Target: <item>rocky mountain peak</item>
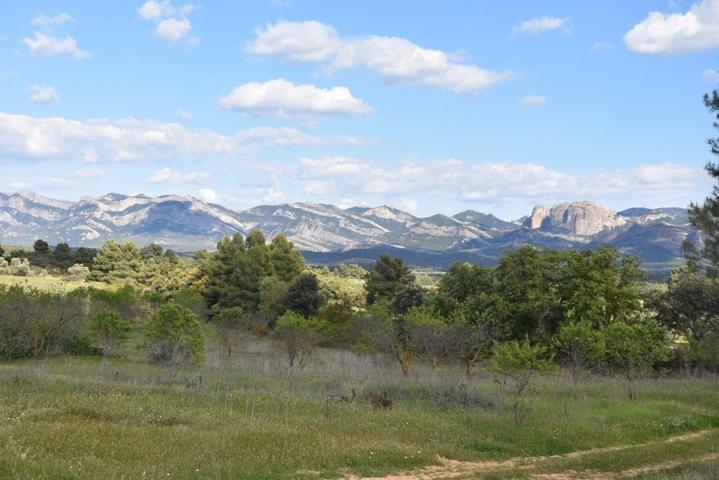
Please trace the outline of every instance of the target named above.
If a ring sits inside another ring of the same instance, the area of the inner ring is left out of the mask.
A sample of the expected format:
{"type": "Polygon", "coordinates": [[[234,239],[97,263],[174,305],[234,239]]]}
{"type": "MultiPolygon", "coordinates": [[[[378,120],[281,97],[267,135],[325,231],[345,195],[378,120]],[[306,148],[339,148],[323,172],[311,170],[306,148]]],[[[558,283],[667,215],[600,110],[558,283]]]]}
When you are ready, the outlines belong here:
{"type": "Polygon", "coordinates": [[[590,236],[606,229],[623,225],[627,222],[626,218],[609,209],[590,201],[579,201],[570,203],[560,203],[548,209],[542,206],[535,206],[531,215],[525,223],[530,229],[548,229],[557,228],[567,230],[577,235],[590,236]]]}

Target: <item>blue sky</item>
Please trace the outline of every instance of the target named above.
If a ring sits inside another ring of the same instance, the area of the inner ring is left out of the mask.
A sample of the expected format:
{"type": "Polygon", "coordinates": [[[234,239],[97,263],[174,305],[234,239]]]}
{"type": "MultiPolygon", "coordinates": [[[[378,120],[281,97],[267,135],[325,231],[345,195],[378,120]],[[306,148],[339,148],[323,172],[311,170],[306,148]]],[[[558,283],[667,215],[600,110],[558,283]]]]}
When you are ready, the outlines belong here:
{"type": "Polygon", "coordinates": [[[107,193],[191,194],[238,209],[266,203],[305,201],[351,205],[393,205],[420,215],[455,212],[470,208],[512,218],[528,213],[534,205],[589,198],[619,210],[631,206],[681,206],[704,197],[711,187],[701,168],[710,159],[705,140],[714,133],[700,96],[719,84],[719,0],[574,2],[564,1],[335,2],[292,0],[187,3],[152,0],[148,2],[45,1],[10,2],[2,7],[0,30],[0,192],[31,191],[68,200],[107,193]]]}

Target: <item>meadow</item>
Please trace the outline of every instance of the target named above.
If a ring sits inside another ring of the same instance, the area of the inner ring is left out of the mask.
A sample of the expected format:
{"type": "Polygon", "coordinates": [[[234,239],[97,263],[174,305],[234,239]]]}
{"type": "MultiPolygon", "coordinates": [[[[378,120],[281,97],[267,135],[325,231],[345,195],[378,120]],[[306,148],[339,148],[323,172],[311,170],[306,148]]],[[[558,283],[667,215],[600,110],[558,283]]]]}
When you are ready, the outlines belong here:
{"type": "Polygon", "coordinates": [[[578,391],[560,370],[536,381],[528,394],[528,417],[517,426],[508,407],[508,398],[500,392],[492,374],[478,368],[469,379],[459,367],[416,363],[407,378],[403,377],[395,359],[382,355],[327,349],[318,350],[304,369],[289,368],[284,354],[269,340],[247,334],[232,357],[228,357],[213,326],[207,325],[206,363],[192,368],[170,368],[148,363],[139,338],[127,344],[116,358],[64,357],[8,362],[0,366],[0,478],[94,479],[105,478],[241,478],[245,479],[396,478],[716,478],[719,473],[719,381],[714,377],[693,378],[677,376],[639,380],[636,400],[628,400],[625,382],[619,378],[592,376],[582,382],[578,391]],[[391,409],[373,409],[367,398],[371,392],[382,392],[395,403],[391,409]],[[351,399],[348,403],[326,403],[328,393],[343,393],[351,399]]]}

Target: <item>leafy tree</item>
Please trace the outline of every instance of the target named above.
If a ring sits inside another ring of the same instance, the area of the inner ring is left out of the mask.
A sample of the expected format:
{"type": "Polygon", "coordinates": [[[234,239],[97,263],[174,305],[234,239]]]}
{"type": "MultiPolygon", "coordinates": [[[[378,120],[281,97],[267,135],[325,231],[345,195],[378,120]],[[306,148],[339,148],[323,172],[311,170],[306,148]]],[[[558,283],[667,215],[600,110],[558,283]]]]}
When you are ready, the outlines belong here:
{"type": "Polygon", "coordinates": [[[447,355],[449,346],[447,334],[448,328],[447,322],[435,312],[428,308],[412,307],[402,316],[403,326],[409,353],[416,356],[423,356],[430,359],[434,369],[438,365],[439,361],[447,355]]]}
{"type": "Polygon", "coordinates": [[[140,255],[142,259],[146,261],[153,258],[162,257],[164,250],[162,246],[152,243],[140,249],[140,255]]]}
{"type": "Polygon", "coordinates": [[[148,341],[149,353],[153,360],[174,365],[182,365],[200,362],[204,359],[204,335],[200,324],[196,316],[189,309],[173,303],[169,303],[161,306],[150,318],[146,325],[145,332],[148,341]]]}
{"type": "Polygon", "coordinates": [[[273,267],[274,273],[281,281],[288,282],[292,280],[300,274],[304,267],[304,260],[301,254],[295,250],[293,244],[286,239],[283,235],[277,235],[272,240],[270,247],[270,256],[273,267]]]}
{"type": "Polygon", "coordinates": [[[655,294],[647,304],[656,311],[657,322],[683,335],[691,342],[698,342],[706,337],[719,332],[719,281],[709,278],[690,268],[682,268],[674,271],[670,278],[666,292],[655,294]]]}
{"type": "Polygon", "coordinates": [[[49,246],[47,242],[41,239],[39,239],[34,242],[33,248],[35,252],[36,253],[42,255],[49,253],[49,246]]]}
{"type": "Polygon", "coordinates": [[[88,276],[88,280],[110,283],[136,283],[142,276],[143,263],[138,249],[133,242],[128,241],[121,244],[113,240],[108,240],[100,249],[96,256],[90,273],[88,276]]]}
{"type": "Polygon", "coordinates": [[[526,246],[503,256],[495,272],[496,280],[494,291],[485,300],[486,312],[482,313],[498,325],[503,326],[512,338],[520,339],[526,336],[533,339],[546,339],[555,331],[562,319],[556,266],[559,256],[556,252],[542,251],[530,246],[526,246]]]}
{"type": "Polygon", "coordinates": [[[399,291],[405,287],[414,283],[414,277],[410,271],[404,264],[401,258],[387,256],[383,255],[378,258],[373,269],[369,272],[365,286],[367,297],[367,304],[370,305],[378,301],[385,300],[393,302],[399,291]]]}
{"type": "Polygon", "coordinates": [[[288,355],[289,366],[292,367],[296,364],[301,368],[305,367],[311,356],[318,344],[319,338],[314,322],[306,317],[291,311],[287,311],[277,319],[276,325],[272,335],[277,341],[281,343],[288,355]]]}
{"type": "Polygon", "coordinates": [[[275,276],[269,276],[262,279],[260,285],[260,296],[259,311],[267,316],[267,320],[273,324],[275,320],[287,310],[287,295],[289,284],[280,280],[275,276]]]}
{"type": "Polygon", "coordinates": [[[74,253],[73,258],[74,262],[82,264],[89,267],[93,264],[96,253],[97,255],[97,250],[95,249],[84,247],[78,247],[74,253]]]}
{"type": "Polygon", "coordinates": [[[604,360],[612,370],[623,375],[628,382],[628,393],[630,399],[636,399],[636,394],[634,387],[634,383],[638,376],[651,370],[656,363],[666,360],[670,352],[668,344],[667,331],[653,319],[642,323],[630,324],[621,321],[609,324],[602,331],[602,336],[604,360]]]}
{"type": "Polygon", "coordinates": [[[58,243],[53,251],[53,257],[60,265],[64,265],[72,261],[73,254],[68,244],[66,243],[58,243]]]}
{"type": "Polygon", "coordinates": [[[112,355],[116,347],[128,340],[131,332],[131,324],[116,312],[109,310],[103,310],[93,317],[90,327],[90,333],[95,339],[104,356],[112,355]]]}
{"type": "Polygon", "coordinates": [[[498,376],[498,383],[501,389],[510,393],[513,398],[512,406],[515,422],[521,424],[526,415],[523,400],[524,394],[532,379],[548,372],[552,369],[552,364],[547,358],[547,353],[545,348],[539,345],[531,345],[526,337],[523,341],[512,341],[496,344],[493,351],[490,367],[498,376]]]}
{"type": "MultiPolygon", "coordinates": [[[[711,193],[702,204],[691,204],[689,209],[690,219],[693,226],[702,232],[703,248],[698,252],[689,242],[685,243],[685,247],[689,255],[690,265],[697,269],[704,267],[707,275],[712,278],[719,278],[719,163],[709,162],[705,167],[708,174],[718,182],[714,187],[711,193]]],[[[709,111],[716,116],[716,120],[712,125],[719,130],[719,90],[715,90],[704,96],[704,102],[709,111]]],[[[719,138],[710,138],[708,142],[712,154],[719,155],[719,138]]]]}
{"type": "Polygon", "coordinates": [[[449,354],[460,362],[464,369],[467,377],[471,377],[472,369],[484,359],[489,357],[495,343],[505,336],[491,322],[481,321],[477,323],[465,316],[463,312],[459,311],[448,318],[449,327],[446,334],[449,354]]]}
{"type": "Polygon", "coordinates": [[[323,299],[320,293],[320,286],[317,277],[311,273],[304,273],[297,277],[287,290],[286,295],[286,308],[304,316],[311,316],[317,313],[323,304],[323,299]]]}
{"type": "Polygon", "coordinates": [[[578,322],[569,322],[562,325],[553,339],[552,343],[560,360],[568,368],[574,387],[575,396],[576,398],[578,384],[583,374],[589,369],[596,366],[603,356],[603,345],[599,331],[595,329],[589,319],[578,322]]]}
{"type": "Polygon", "coordinates": [[[3,257],[5,253],[5,251],[1,244],[0,246],[0,257],[3,257]]]}
{"type": "Polygon", "coordinates": [[[595,250],[574,250],[563,254],[564,261],[559,270],[559,280],[562,302],[565,312],[565,317],[571,320],[588,321],[596,327],[616,321],[631,321],[637,317],[642,308],[637,281],[643,279],[645,275],[639,266],[639,258],[632,256],[620,256],[616,249],[608,247],[601,247],[595,250]]]}
{"type": "Polygon", "coordinates": [[[415,283],[409,283],[411,284],[402,285],[396,294],[392,302],[392,307],[394,312],[402,314],[413,308],[419,307],[424,303],[425,297],[425,290],[415,283]]]}

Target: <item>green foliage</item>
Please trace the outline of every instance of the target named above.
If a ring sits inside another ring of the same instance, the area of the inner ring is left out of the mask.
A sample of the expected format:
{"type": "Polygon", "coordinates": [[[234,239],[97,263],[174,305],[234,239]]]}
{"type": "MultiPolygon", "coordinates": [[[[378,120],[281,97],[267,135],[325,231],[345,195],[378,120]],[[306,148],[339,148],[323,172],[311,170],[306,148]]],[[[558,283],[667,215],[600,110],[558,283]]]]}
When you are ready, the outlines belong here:
{"type": "Polygon", "coordinates": [[[109,310],[102,310],[94,316],[90,325],[90,333],[94,338],[103,355],[107,356],[112,355],[116,347],[128,340],[132,329],[131,324],[116,312],[109,310]]]}
{"type": "Polygon", "coordinates": [[[575,396],[577,384],[583,373],[598,366],[604,353],[604,345],[600,331],[596,329],[590,321],[584,320],[579,322],[570,322],[563,324],[553,338],[552,343],[560,362],[567,367],[575,386],[575,396]]]}
{"type": "Polygon", "coordinates": [[[641,309],[640,292],[636,282],[644,278],[644,272],[640,269],[638,258],[630,256],[620,256],[615,248],[601,247],[596,250],[580,250],[570,251],[563,254],[563,264],[559,269],[562,304],[567,318],[579,321],[588,321],[596,326],[606,325],[614,321],[633,321],[639,314],[641,309]]]}
{"type": "MultiPolygon", "coordinates": [[[[692,203],[689,208],[690,221],[702,234],[703,246],[699,252],[688,242],[684,245],[689,255],[690,265],[694,270],[704,270],[709,278],[719,279],[719,164],[710,162],[705,167],[707,172],[717,183],[714,187],[711,194],[700,204],[692,203]]],[[[715,90],[704,96],[704,104],[716,118],[713,126],[719,130],[719,90],[715,90]]],[[[710,138],[708,142],[714,155],[719,155],[719,138],[710,138]]]]}
{"type": "Polygon", "coordinates": [[[401,258],[387,256],[383,255],[378,258],[374,267],[368,274],[365,286],[367,297],[367,304],[370,305],[379,301],[385,300],[391,303],[402,289],[414,284],[414,277],[410,271],[404,264],[401,258]]]}
{"type": "Polygon", "coordinates": [[[493,349],[493,353],[490,364],[490,369],[498,375],[498,383],[501,390],[509,392],[513,396],[512,410],[516,424],[521,424],[527,413],[523,401],[525,391],[534,377],[549,373],[554,366],[547,357],[547,351],[542,345],[531,345],[527,338],[522,341],[514,340],[496,344],[493,349]]]}
{"type": "Polygon", "coordinates": [[[274,273],[281,281],[288,282],[292,280],[300,274],[304,267],[304,259],[300,253],[295,250],[293,244],[286,239],[283,235],[276,235],[273,239],[270,245],[270,257],[274,273]]]}
{"type": "Polygon", "coordinates": [[[85,340],[88,320],[86,305],[83,298],[77,296],[51,293],[29,288],[13,287],[7,288],[0,286],[0,359],[9,359],[27,357],[35,357],[67,353],[86,353],[89,349],[85,340]]]}
{"type": "Polygon", "coordinates": [[[33,249],[35,253],[40,254],[47,254],[49,251],[49,246],[47,242],[41,239],[39,239],[34,242],[33,249]]]}
{"type": "Polygon", "coordinates": [[[668,359],[670,351],[666,329],[653,320],[649,320],[641,323],[629,324],[622,322],[615,322],[605,327],[602,331],[604,361],[610,369],[625,376],[630,383],[628,395],[633,399],[635,395],[631,382],[638,376],[651,370],[654,365],[668,359]]]}
{"type": "Polygon", "coordinates": [[[673,272],[665,292],[657,292],[651,299],[649,306],[656,311],[656,317],[659,322],[669,328],[684,335],[689,341],[698,342],[708,336],[719,333],[719,281],[707,277],[696,271],[689,268],[681,268],[673,272]]]}
{"type": "Polygon", "coordinates": [[[150,318],[145,327],[145,332],[148,342],[149,353],[153,360],[174,365],[180,365],[198,363],[204,359],[204,334],[201,326],[196,316],[188,309],[176,304],[168,303],[160,307],[150,318]]]}
{"type": "Polygon", "coordinates": [[[305,367],[315,349],[319,342],[319,337],[316,323],[310,319],[289,310],[278,318],[272,335],[283,347],[287,354],[290,368],[297,364],[301,369],[305,367]]]}
{"type": "Polygon", "coordinates": [[[317,277],[311,273],[303,273],[294,280],[287,290],[286,295],[286,308],[304,316],[311,316],[317,313],[323,304],[323,299],[320,293],[320,286],[317,277]]]}
{"type": "Polygon", "coordinates": [[[222,343],[224,344],[228,358],[232,356],[233,352],[238,346],[242,332],[247,331],[252,323],[247,314],[243,311],[241,307],[232,307],[222,310],[213,317],[213,322],[219,330],[222,337],[222,343]]]}
{"type": "Polygon", "coordinates": [[[136,284],[141,277],[143,263],[138,249],[134,243],[128,241],[121,244],[113,240],[108,240],[100,249],[97,254],[90,273],[87,280],[109,283],[123,283],[136,284]]]}

